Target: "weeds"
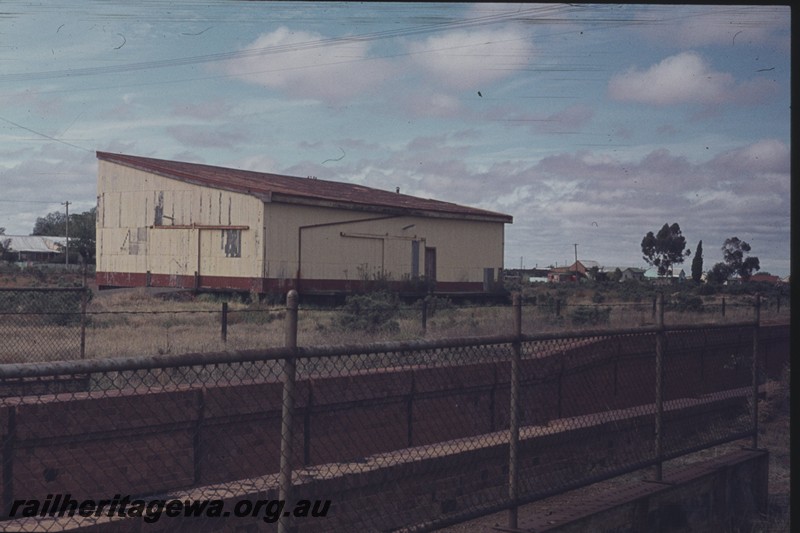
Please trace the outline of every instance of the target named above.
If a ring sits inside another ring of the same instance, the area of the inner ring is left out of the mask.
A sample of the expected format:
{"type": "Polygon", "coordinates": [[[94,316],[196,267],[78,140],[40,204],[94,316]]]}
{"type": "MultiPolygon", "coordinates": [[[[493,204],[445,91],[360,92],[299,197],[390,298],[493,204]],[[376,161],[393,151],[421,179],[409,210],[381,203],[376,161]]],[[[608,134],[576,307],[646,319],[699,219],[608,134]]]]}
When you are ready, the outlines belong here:
{"type": "Polygon", "coordinates": [[[573,325],[590,325],[592,326],[608,324],[609,322],[611,311],[611,307],[588,306],[579,306],[570,313],[570,319],[573,325]]]}
{"type": "Polygon", "coordinates": [[[385,290],[371,293],[349,296],[344,306],[335,320],[336,325],[341,329],[346,330],[366,331],[372,333],[384,331],[397,332],[400,328],[397,318],[400,304],[396,295],[385,290]]]}

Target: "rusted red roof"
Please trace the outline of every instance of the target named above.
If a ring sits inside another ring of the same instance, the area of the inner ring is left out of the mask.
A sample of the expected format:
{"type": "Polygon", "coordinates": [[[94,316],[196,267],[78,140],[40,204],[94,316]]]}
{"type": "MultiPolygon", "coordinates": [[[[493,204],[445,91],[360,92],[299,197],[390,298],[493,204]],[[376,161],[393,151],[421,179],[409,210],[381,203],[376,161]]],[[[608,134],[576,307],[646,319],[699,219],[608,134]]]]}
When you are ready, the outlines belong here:
{"type": "Polygon", "coordinates": [[[779,283],[782,281],[780,277],[773,275],[756,273],[758,274],[754,274],[750,277],[750,281],[758,282],[779,283]]]}
{"type": "Polygon", "coordinates": [[[101,152],[97,151],[98,159],[134,168],[166,177],[208,187],[216,188],[258,196],[266,201],[296,203],[315,205],[325,205],[370,211],[380,211],[394,214],[433,215],[511,223],[514,218],[509,215],[437,200],[423,198],[377,189],[355,184],[318,179],[312,179],[212,166],[208,165],[101,152]]]}

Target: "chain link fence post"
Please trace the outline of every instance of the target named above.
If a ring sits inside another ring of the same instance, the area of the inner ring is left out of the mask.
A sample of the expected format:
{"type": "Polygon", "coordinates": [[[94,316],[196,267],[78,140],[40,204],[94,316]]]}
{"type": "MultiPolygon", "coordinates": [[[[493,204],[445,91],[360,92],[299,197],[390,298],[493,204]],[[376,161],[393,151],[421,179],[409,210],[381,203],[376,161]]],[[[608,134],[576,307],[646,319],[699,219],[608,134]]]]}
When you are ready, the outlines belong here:
{"type": "Polygon", "coordinates": [[[430,300],[430,296],[425,296],[421,301],[421,319],[422,335],[425,336],[427,332],[427,327],[428,305],[430,300]]]}
{"type": "Polygon", "coordinates": [[[508,495],[511,506],[508,513],[508,527],[516,530],[518,523],[518,507],[516,502],[518,498],[518,471],[519,459],[518,455],[520,426],[519,407],[519,393],[522,327],[521,310],[521,296],[519,292],[514,292],[512,299],[512,303],[514,318],[514,333],[513,352],[511,362],[510,387],[510,410],[509,433],[509,472],[508,495]]]}
{"type": "MultiPolygon", "coordinates": [[[[279,484],[279,499],[287,506],[291,506],[293,443],[293,430],[294,391],[296,372],[296,358],[298,315],[298,292],[293,289],[288,292],[286,300],[285,347],[291,350],[284,360],[283,381],[283,399],[281,425],[281,446],[279,484]]],[[[291,516],[285,516],[282,512],[278,522],[278,533],[289,533],[291,516]]]]}
{"type": "Polygon", "coordinates": [[[222,302],[221,317],[221,342],[227,342],[228,318],[228,302],[222,302]]]}
{"type": "Polygon", "coordinates": [[[663,465],[661,460],[663,452],[663,363],[665,338],[664,325],[664,309],[663,292],[658,292],[656,296],[656,323],[657,327],[656,338],[655,369],[655,375],[656,379],[655,388],[655,430],[654,434],[655,438],[654,449],[656,463],[655,466],[655,481],[662,481],[663,469],[663,465]]]}
{"type": "Polygon", "coordinates": [[[657,321],[657,300],[658,296],[654,294],[652,301],[652,307],[651,316],[653,321],[657,321]]]}
{"type": "Polygon", "coordinates": [[[758,433],[759,429],[758,410],[758,394],[759,390],[758,369],[759,336],[761,297],[760,293],[756,293],[754,304],[754,319],[753,338],[752,361],[752,422],[753,426],[752,447],[754,450],[758,448],[758,433]]]}
{"type": "Polygon", "coordinates": [[[80,312],[80,359],[85,359],[86,336],[87,306],[90,292],[90,290],[85,284],[85,278],[83,290],[81,293],[80,312]]]}

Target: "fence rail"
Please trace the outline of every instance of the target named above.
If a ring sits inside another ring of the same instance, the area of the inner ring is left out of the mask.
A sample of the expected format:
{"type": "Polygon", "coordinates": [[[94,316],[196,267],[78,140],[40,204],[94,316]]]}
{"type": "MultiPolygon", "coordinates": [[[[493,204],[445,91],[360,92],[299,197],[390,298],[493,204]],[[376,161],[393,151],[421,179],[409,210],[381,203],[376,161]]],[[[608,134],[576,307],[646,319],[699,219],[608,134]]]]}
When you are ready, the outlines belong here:
{"type": "Polygon", "coordinates": [[[514,325],[508,334],[461,338],[374,342],[332,346],[298,346],[298,308],[295,294],[289,296],[283,315],[283,347],[0,365],[0,427],[2,470],[0,530],[36,529],[50,531],[76,526],[137,532],[141,518],[120,515],[84,517],[55,512],[20,517],[19,510],[57,494],[98,501],[128,496],[145,501],[222,501],[228,510],[260,498],[283,501],[291,508],[312,499],[333,500],[327,516],[314,519],[293,513],[194,520],[163,517],[164,508],[144,515],[153,521],[170,519],[170,530],[231,531],[270,523],[280,531],[425,531],[505,508],[509,527],[514,527],[518,505],[649,466],[653,480],[662,478],[667,460],[744,437],[758,446],[758,396],[766,375],[788,361],[788,328],[764,328],[759,321],[757,297],[751,320],[721,325],[665,326],[660,302],[657,324],[636,328],[596,329],[574,332],[523,333],[522,301],[515,297],[508,319],[514,325]]]}

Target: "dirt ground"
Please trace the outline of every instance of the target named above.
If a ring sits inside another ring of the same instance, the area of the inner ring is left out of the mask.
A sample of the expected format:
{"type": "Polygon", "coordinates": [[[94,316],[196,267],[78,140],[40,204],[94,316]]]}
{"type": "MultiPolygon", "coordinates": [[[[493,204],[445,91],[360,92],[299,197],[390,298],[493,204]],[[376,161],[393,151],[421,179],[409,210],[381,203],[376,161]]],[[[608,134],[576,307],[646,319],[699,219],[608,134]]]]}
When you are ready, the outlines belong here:
{"type": "MultiPolygon", "coordinates": [[[[787,368],[783,379],[768,383],[767,399],[760,402],[760,420],[759,447],[770,451],[769,476],[769,504],[765,514],[758,518],[754,524],[741,530],[750,533],[785,533],[790,531],[790,443],[789,373],[787,368]]],[[[639,471],[559,496],[520,507],[518,511],[518,520],[521,527],[527,517],[534,517],[549,513],[557,507],[578,503],[588,496],[611,490],[617,490],[628,481],[648,477],[648,471],[639,471]]],[[[437,530],[448,533],[487,533],[496,531],[495,526],[508,526],[508,511],[503,511],[467,522],[437,530]]],[[[749,439],[696,453],[676,460],[683,464],[702,460],[710,455],[718,454],[752,445],[749,439]]]]}

